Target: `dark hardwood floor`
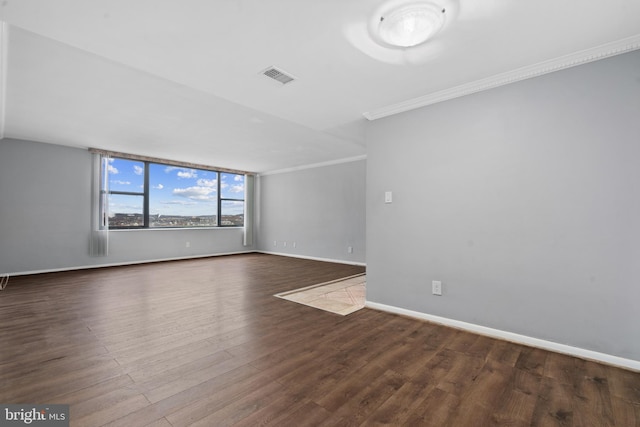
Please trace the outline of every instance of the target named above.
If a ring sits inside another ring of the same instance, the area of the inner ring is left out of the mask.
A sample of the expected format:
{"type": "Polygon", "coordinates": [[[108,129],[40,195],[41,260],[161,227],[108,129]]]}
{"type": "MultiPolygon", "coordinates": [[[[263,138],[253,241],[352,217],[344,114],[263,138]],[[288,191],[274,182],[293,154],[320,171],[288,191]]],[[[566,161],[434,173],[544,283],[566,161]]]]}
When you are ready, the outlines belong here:
{"type": "Polygon", "coordinates": [[[252,254],[16,277],[0,295],[0,403],[69,403],[72,426],[214,426],[239,425],[312,426],[404,425],[413,426],[640,426],[640,374],[562,355],[497,340],[417,320],[368,309],[344,317],[276,298],[273,294],[362,272],[360,267],[258,254],[252,254]]]}

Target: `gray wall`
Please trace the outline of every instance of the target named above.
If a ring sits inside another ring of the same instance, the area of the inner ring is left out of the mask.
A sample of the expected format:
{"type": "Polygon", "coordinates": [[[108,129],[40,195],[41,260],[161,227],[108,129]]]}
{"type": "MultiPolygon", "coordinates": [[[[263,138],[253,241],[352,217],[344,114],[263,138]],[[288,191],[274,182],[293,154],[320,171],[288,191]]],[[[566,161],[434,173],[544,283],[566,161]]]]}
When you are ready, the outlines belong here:
{"type": "Polygon", "coordinates": [[[11,274],[47,270],[66,269],[107,264],[115,264],[246,251],[254,249],[242,245],[242,229],[123,230],[110,232],[110,254],[106,257],[92,257],[88,255],[91,214],[91,155],[85,150],[35,142],[4,139],[0,141],[0,274],[11,274]],[[188,240],[190,247],[185,247],[188,240]]]}
{"type": "Polygon", "coordinates": [[[258,248],[262,251],[333,260],[351,263],[365,263],[365,197],[366,159],[350,162],[283,173],[264,175],[259,178],[259,196],[258,248]],[[350,245],[354,249],[351,254],[347,250],[350,245]]]}
{"type": "Polygon", "coordinates": [[[633,52],[371,122],[368,131],[367,192],[367,297],[369,301],[449,318],[640,361],[640,137],[640,52],[633,52]],[[431,295],[431,280],[443,281],[443,297],[431,295]],[[384,204],[384,191],[393,191],[394,203],[384,204]]]}

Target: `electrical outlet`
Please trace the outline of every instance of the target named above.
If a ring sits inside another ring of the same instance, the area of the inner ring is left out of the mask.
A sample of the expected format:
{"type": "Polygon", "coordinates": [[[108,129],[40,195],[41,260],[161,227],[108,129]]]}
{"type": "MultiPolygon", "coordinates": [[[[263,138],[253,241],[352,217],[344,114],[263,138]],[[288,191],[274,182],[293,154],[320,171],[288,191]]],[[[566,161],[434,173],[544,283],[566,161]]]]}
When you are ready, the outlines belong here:
{"type": "Polygon", "coordinates": [[[349,254],[353,253],[353,248],[352,246],[348,246],[347,251],[349,254]]]}
{"type": "Polygon", "coordinates": [[[295,248],[297,247],[297,243],[295,241],[292,243],[292,247],[295,248]]]}
{"type": "Polygon", "coordinates": [[[186,249],[187,248],[190,248],[190,243],[188,240],[185,244],[186,249]]]}
{"type": "Polygon", "coordinates": [[[283,247],[286,247],[287,246],[287,242],[285,240],[283,243],[283,247]]]}
{"type": "Polygon", "coordinates": [[[277,242],[275,239],[273,242],[273,246],[277,246],[277,242]]]}
{"type": "Polygon", "coordinates": [[[432,281],[432,291],[433,295],[436,295],[441,296],[442,294],[442,285],[441,281],[432,281]]]}

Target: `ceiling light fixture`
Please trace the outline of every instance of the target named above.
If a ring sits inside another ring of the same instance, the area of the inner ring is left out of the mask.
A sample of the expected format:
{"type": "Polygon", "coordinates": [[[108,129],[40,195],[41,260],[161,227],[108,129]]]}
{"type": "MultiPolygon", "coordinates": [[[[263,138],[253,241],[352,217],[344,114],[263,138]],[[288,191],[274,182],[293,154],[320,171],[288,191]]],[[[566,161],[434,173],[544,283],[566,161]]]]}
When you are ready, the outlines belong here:
{"type": "Polygon", "coordinates": [[[403,4],[383,14],[380,18],[378,29],[378,33],[381,40],[388,45],[399,47],[412,47],[423,43],[435,35],[443,27],[445,20],[445,9],[442,7],[432,2],[414,2],[403,4]]]}

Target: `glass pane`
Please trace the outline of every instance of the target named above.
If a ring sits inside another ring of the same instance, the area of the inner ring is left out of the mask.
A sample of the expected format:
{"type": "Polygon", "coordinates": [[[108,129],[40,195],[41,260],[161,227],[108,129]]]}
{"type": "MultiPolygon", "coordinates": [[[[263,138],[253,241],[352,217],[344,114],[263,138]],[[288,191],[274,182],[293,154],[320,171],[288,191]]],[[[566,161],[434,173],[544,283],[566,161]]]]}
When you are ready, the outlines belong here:
{"type": "Polygon", "coordinates": [[[218,176],[216,172],[156,164],[149,164],[149,203],[150,227],[208,227],[217,225],[217,182],[218,176]]]}
{"type": "Polygon", "coordinates": [[[117,228],[118,227],[140,227],[144,226],[143,211],[143,196],[110,194],[109,197],[109,227],[117,228]]]}
{"type": "Polygon", "coordinates": [[[236,201],[223,200],[221,203],[221,226],[244,226],[244,201],[236,201]]]}
{"type": "Polygon", "coordinates": [[[144,163],[139,161],[112,158],[107,160],[109,183],[109,191],[122,191],[140,193],[144,193],[144,163]]]}
{"type": "Polygon", "coordinates": [[[244,183],[244,175],[238,174],[225,173],[221,173],[221,198],[226,199],[237,199],[244,200],[244,194],[245,190],[244,183]]]}

